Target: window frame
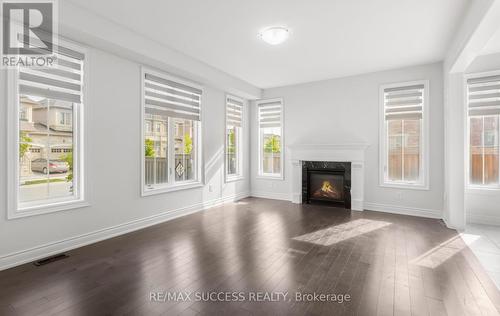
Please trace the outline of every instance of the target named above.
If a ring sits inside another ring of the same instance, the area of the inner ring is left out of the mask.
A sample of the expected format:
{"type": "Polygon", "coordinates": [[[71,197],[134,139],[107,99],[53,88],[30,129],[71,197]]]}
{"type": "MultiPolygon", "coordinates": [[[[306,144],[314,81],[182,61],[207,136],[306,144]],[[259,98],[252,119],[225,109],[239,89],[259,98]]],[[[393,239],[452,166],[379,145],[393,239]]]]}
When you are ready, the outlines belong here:
{"type": "Polygon", "coordinates": [[[429,140],[430,128],[429,122],[430,102],[430,85],[429,80],[419,80],[386,84],[382,84],[379,89],[379,186],[383,187],[392,188],[420,190],[430,190],[429,182],[430,174],[429,152],[430,152],[429,140]],[[390,181],[387,176],[388,172],[388,122],[385,118],[385,105],[384,90],[390,88],[403,87],[412,85],[424,85],[422,109],[422,121],[420,127],[420,148],[419,181],[412,182],[410,181],[390,181]]]}
{"type": "Polygon", "coordinates": [[[140,146],[141,194],[142,197],[189,189],[202,187],[205,183],[204,166],[204,155],[202,134],[203,126],[203,93],[204,89],[201,85],[180,78],[148,67],[142,66],[140,71],[141,75],[141,102],[140,125],[141,135],[140,146]],[[152,188],[147,188],[145,181],[145,157],[144,153],[145,143],[145,111],[146,107],[145,100],[145,73],[151,74],[169,80],[196,88],[202,91],[200,98],[200,121],[197,121],[195,135],[196,135],[193,146],[195,152],[194,156],[195,172],[195,179],[186,181],[175,182],[175,166],[170,165],[172,161],[175,161],[174,144],[174,139],[169,135],[173,135],[174,131],[173,123],[174,117],[167,117],[167,154],[169,166],[168,179],[168,183],[157,185],[152,188]]]}
{"type": "Polygon", "coordinates": [[[246,101],[243,99],[234,95],[226,94],[225,96],[224,135],[224,169],[225,181],[226,183],[238,181],[245,179],[243,172],[243,159],[244,153],[243,138],[244,130],[246,122],[245,118],[246,112],[245,107],[246,101]],[[241,127],[239,127],[239,132],[237,136],[238,140],[237,141],[237,174],[228,174],[227,147],[228,149],[228,135],[227,112],[228,98],[235,99],[233,100],[239,101],[243,104],[242,108],[241,121],[241,127]]]}
{"type": "Polygon", "coordinates": [[[285,142],[284,131],[284,103],[283,98],[270,98],[268,99],[262,99],[256,101],[257,122],[258,140],[258,171],[257,178],[261,179],[278,180],[284,180],[284,146],[285,142]],[[259,110],[258,108],[260,103],[269,103],[272,102],[281,102],[280,128],[281,133],[280,140],[280,174],[268,173],[263,173],[263,147],[262,140],[263,136],[261,126],[260,128],[259,110]]]}
{"type": "Polygon", "coordinates": [[[18,69],[10,69],[6,71],[7,82],[6,86],[7,114],[7,148],[12,154],[7,156],[7,164],[8,168],[7,175],[8,186],[7,191],[7,219],[14,219],[63,211],[90,206],[89,197],[89,179],[87,161],[87,124],[86,120],[89,116],[89,102],[88,98],[89,84],[89,66],[90,60],[88,48],[69,39],[59,37],[59,45],[69,48],[84,54],[82,71],[83,75],[82,86],[82,103],[73,106],[72,122],[73,126],[73,149],[73,183],[77,187],[75,196],[47,199],[45,203],[34,201],[19,203],[19,143],[18,139],[19,133],[19,113],[20,105],[19,98],[18,69]]]}
{"type": "MultiPolygon", "coordinates": [[[[498,183],[492,185],[474,184],[471,183],[470,152],[470,122],[472,117],[468,114],[469,102],[469,94],[467,80],[472,79],[490,76],[495,76],[500,75],[500,70],[493,70],[491,71],[470,73],[463,76],[464,113],[464,122],[465,130],[464,134],[465,138],[464,143],[465,149],[464,151],[465,155],[464,159],[466,166],[465,170],[466,190],[470,192],[477,191],[488,192],[486,191],[495,192],[500,191],[500,155],[499,158],[499,177],[498,183]]],[[[496,115],[491,115],[475,116],[484,118],[489,117],[498,117],[498,125],[499,139],[500,137],[500,114],[496,115]]],[[[483,128],[482,136],[482,142],[484,145],[484,130],[483,128]]],[[[483,179],[484,177],[484,169],[483,171],[483,179]]],[[[483,126],[484,128],[484,120],[483,122],[483,126]]]]}

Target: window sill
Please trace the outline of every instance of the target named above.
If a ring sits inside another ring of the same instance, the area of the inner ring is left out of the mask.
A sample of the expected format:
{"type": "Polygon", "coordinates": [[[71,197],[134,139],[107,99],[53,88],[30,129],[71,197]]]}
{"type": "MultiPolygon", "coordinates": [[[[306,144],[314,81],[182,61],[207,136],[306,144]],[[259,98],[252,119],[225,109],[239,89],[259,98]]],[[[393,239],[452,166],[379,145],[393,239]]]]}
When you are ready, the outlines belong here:
{"type": "Polygon", "coordinates": [[[198,182],[192,182],[181,184],[179,184],[174,186],[156,187],[158,188],[147,189],[143,188],[142,193],[142,197],[148,196],[178,191],[197,188],[203,187],[203,183],[196,181],[198,182]]]}
{"type": "Polygon", "coordinates": [[[239,181],[244,180],[244,177],[239,175],[237,176],[226,176],[225,182],[228,183],[235,182],[239,181]]]}
{"type": "Polygon", "coordinates": [[[385,183],[385,182],[380,184],[380,187],[389,188],[401,189],[416,190],[426,191],[430,190],[429,186],[427,185],[419,184],[399,183],[385,183]]]}
{"type": "Polygon", "coordinates": [[[30,207],[20,208],[16,211],[11,211],[8,215],[8,219],[14,219],[45,214],[63,211],[80,208],[91,206],[89,202],[85,200],[72,200],[68,201],[54,203],[41,206],[34,206],[30,207]]]}
{"type": "Polygon", "coordinates": [[[476,186],[470,185],[466,187],[465,193],[468,194],[475,194],[489,196],[495,196],[500,194],[500,187],[496,186],[476,186]]]}
{"type": "Polygon", "coordinates": [[[263,175],[257,175],[256,177],[257,179],[268,180],[277,180],[282,181],[284,180],[284,176],[280,175],[282,176],[263,175]]]}

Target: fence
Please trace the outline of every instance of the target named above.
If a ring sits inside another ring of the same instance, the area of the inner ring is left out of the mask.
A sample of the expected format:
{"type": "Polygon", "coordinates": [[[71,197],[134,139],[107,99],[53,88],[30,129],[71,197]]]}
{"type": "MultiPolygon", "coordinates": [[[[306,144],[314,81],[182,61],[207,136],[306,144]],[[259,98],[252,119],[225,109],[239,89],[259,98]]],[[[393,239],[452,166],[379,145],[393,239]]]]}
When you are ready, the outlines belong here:
{"type": "MultiPolygon", "coordinates": [[[[169,168],[167,158],[163,157],[145,157],[145,184],[149,185],[168,182],[168,176],[169,168]]],[[[192,178],[192,168],[193,162],[191,154],[175,154],[175,164],[173,168],[172,172],[175,172],[175,176],[177,181],[186,180],[192,178]],[[180,176],[174,169],[180,162],[184,168],[184,170],[180,176]]]]}
{"type": "Polygon", "coordinates": [[[235,153],[227,153],[226,156],[227,166],[227,170],[228,174],[235,174],[237,170],[236,169],[236,161],[237,157],[235,153]]]}
{"type": "Polygon", "coordinates": [[[263,162],[263,171],[266,173],[275,173],[279,174],[281,171],[281,157],[280,153],[264,153],[263,162]]]}
{"type": "Polygon", "coordinates": [[[405,154],[403,158],[401,154],[389,154],[389,166],[388,175],[389,179],[398,180],[403,180],[402,173],[403,171],[405,180],[417,180],[419,172],[419,164],[420,158],[418,154],[405,154]],[[403,160],[404,158],[404,171],[402,167],[403,160]]]}
{"type": "MultiPolygon", "coordinates": [[[[499,157],[497,154],[485,153],[484,156],[484,184],[498,183],[499,165],[499,157]]],[[[470,159],[470,182],[474,184],[483,184],[483,155],[481,154],[472,153],[470,159]]]]}

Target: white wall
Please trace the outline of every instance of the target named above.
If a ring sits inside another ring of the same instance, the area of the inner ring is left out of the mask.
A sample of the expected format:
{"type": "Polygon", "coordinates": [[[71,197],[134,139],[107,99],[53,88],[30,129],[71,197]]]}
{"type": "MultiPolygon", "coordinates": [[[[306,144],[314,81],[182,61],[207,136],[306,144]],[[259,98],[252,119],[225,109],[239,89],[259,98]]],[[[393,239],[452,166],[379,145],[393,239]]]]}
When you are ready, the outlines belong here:
{"type": "Polygon", "coordinates": [[[461,24],[456,30],[455,35],[450,44],[443,63],[445,117],[444,121],[445,135],[445,158],[444,171],[445,175],[444,188],[444,205],[443,218],[449,228],[464,229],[466,223],[465,200],[465,162],[464,155],[465,151],[464,142],[465,131],[464,102],[464,95],[463,75],[466,70],[496,32],[500,26],[500,1],[491,0],[471,1],[469,7],[465,12],[461,24]]]}
{"type": "Polygon", "coordinates": [[[90,182],[90,207],[12,220],[6,220],[7,165],[6,140],[6,110],[5,89],[5,75],[3,71],[0,92],[4,106],[0,107],[0,173],[0,269],[21,262],[103,238],[177,215],[183,212],[169,212],[179,210],[186,212],[198,210],[214,203],[248,195],[249,190],[248,157],[249,132],[247,123],[244,131],[245,149],[244,163],[245,179],[241,181],[225,184],[223,157],[225,118],[225,92],[205,85],[203,99],[203,145],[205,163],[206,185],[200,188],[146,197],[140,197],[140,156],[143,151],[140,141],[140,64],[96,49],[90,49],[89,60],[89,96],[85,106],[89,107],[88,125],[88,170],[90,182]]]}
{"type": "MultiPolygon", "coordinates": [[[[442,63],[419,66],[304,84],[264,90],[263,94],[265,98],[284,97],[284,125],[285,145],[305,143],[328,143],[356,141],[367,141],[370,145],[366,152],[365,173],[365,201],[370,207],[390,211],[440,217],[443,205],[443,90],[442,63]],[[379,88],[381,84],[419,80],[430,79],[430,190],[411,190],[384,188],[379,186],[378,130],[379,131],[379,88]]],[[[257,178],[258,163],[257,150],[257,131],[255,106],[252,106],[252,128],[251,185],[252,195],[286,199],[291,199],[290,166],[287,153],[285,151],[285,177],[284,181],[274,180],[265,180],[257,178]]]]}
{"type": "MultiPolygon", "coordinates": [[[[471,223],[494,224],[500,225],[500,191],[494,190],[466,189],[465,200],[465,206],[467,218],[467,221],[471,223]]],[[[468,67],[466,73],[477,73],[500,70],[500,53],[496,54],[478,56],[468,67]]]]}

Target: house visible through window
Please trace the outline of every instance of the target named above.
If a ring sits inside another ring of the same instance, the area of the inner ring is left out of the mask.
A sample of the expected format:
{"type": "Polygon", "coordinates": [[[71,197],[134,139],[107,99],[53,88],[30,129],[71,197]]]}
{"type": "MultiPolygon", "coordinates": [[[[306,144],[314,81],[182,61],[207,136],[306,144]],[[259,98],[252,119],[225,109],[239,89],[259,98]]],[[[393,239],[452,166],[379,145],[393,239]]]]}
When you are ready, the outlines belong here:
{"type": "Polygon", "coordinates": [[[57,117],[58,115],[59,121],[58,119],[60,125],[65,125],[70,126],[71,124],[72,113],[68,112],[57,112],[57,117]]]}
{"type": "Polygon", "coordinates": [[[425,166],[426,150],[425,137],[426,133],[427,89],[427,81],[390,85],[381,87],[381,110],[383,114],[381,124],[381,174],[382,184],[387,185],[425,187],[427,182],[425,166]]]}
{"type": "Polygon", "coordinates": [[[226,170],[226,180],[236,179],[242,177],[242,132],[243,110],[243,100],[232,96],[226,96],[226,129],[225,133],[226,137],[226,158],[225,162],[226,170]]]}
{"type": "Polygon", "coordinates": [[[77,49],[61,46],[57,58],[58,64],[50,69],[21,67],[12,73],[12,77],[18,85],[18,90],[12,101],[17,109],[19,123],[14,134],[18,135],[16,145],[12,151],[13,159],[16,163],[14,170],[16,183],[13,187],[17,188],[9,202],[9,216],[18,217],[74,207],[84,202],[83,181],[83,155],[83,136],[80,132],[84,104],[82,98],[82,92],[84,85],[84,55],[77,49]]]}
{"type": "Polygon", "coordinates": [[[282,137],[283,133],[282,118],[282,99],[271,99],[269,100],[262,100],[257,102],[258,112],[259,136],[259,176],[263,177],[278,178],[283,178],[283,141],[282,137]]]}
{"type": "Polygon", "coordinates": [[[500,187],[499,180],[499,167],[500,163],[499,159],[500,147],[499,141],[500,127],[500,74],[487,76],[469,78],[467,81],[468,103],[469,147],[469,184],[474,186],[495,187],[500,187]]]}
{"type": "Polygon", "coordinates": [[[161,74],[150,71],[143,70],[144,98],[144,126],[143,145],[144,149],[143,164],[143,194],[167,191],[178,188],[183,188],[187,185],[201,183],[201,160],[200,125],[201,89],[192,84],[161,74]]]}

